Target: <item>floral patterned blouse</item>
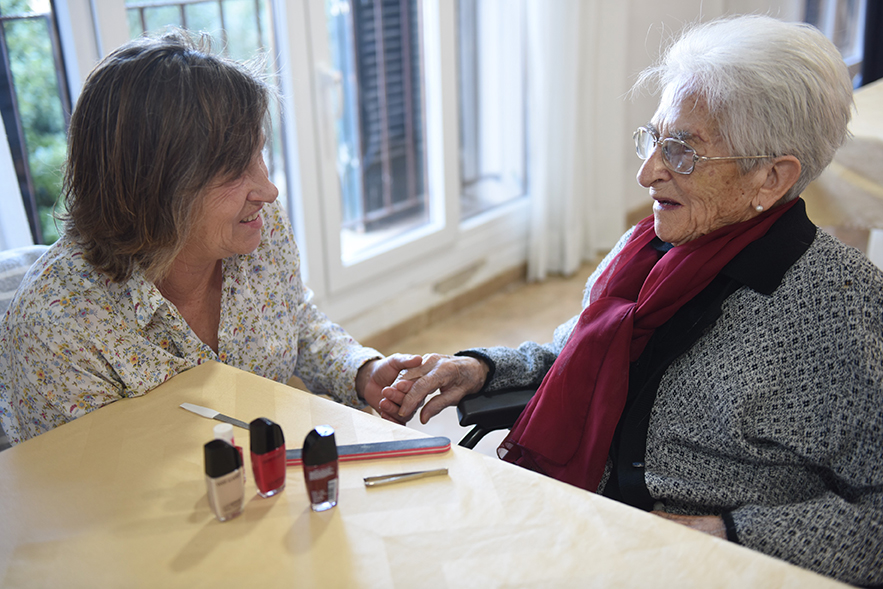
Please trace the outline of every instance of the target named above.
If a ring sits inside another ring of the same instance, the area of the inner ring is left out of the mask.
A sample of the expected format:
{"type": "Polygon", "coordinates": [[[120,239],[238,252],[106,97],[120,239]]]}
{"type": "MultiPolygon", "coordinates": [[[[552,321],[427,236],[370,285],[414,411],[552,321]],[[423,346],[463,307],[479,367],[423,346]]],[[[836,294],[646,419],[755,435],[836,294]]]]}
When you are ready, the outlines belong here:
{"type": "Polygon", "coordinates": [[[363,406],[354,389],[356,372],[368,360],[382,356],[378,351],[363,347],[311,303],[312,292],[302,283],[298,251],[285,213],[276,203],[265,206],[261,245],[252,254],[229,257],[223,261],[223,289],[218,354],[200,340],[174,307],[138,269],[127,282],[114,283],[86,262],[78,245],[63,237],[28,271],[0,326],[0,423],[14,445],[119,399],[143,395],[175,375],[207,361],[218,361],[283,383],[297,374],[312,392],[328,394],[349,406],[363,406]]]}

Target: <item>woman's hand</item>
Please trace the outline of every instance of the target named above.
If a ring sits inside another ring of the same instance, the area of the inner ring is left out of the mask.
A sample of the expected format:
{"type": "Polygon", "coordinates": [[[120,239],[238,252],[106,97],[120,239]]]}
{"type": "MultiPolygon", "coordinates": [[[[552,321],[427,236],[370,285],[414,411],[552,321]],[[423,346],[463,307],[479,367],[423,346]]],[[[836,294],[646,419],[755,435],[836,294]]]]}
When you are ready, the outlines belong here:
{"type": "Polygon", "coordinates": [[[723,518],[719,516],[692,516],[671,514],[659,511],[652,511],[651,513],[666,519],[686,526],[695,530],[727,540],[726,527],[723,518]]]}
{"type": "Polygon", "coordinates": [[[398,417],[398,405],[392,413],[385,412],[381,406],[383,399],[383,389],[390,386],[402,372],[419,366],[422,360],[420,356],[401,354],[394,354],[385,358],[368,361],[360,367],[356,377],[356,391],[359,397],[363,399],[384,418],[403,424],[408,420],[398,417]]]}
{"type": "Polygon", "coordinates": [[[409,420],[423,404],[427,396],[437,390],[441,393],[430,399],[421,410],[420,419],[423,424],[446,407],[455,405],[466,395],[478,392],[484,383],[490,368],[483,362],[473,357],[430,354],[424,357],[422,365],[407,371],[391,386],[383,389],[385,413],[396,415],[397,420],[409,420]]]}

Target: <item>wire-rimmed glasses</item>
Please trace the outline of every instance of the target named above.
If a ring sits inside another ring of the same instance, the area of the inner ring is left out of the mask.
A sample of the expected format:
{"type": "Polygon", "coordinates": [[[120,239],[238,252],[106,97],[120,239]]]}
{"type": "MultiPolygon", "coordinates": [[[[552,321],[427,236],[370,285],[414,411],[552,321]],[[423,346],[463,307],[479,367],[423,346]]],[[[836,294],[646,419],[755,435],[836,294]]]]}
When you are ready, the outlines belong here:
{"type": "Polygon", "coordinates": [[[637,155],[643,160],[649,159],[657,145],[661,145],[663,162],[673,172],[684,175],[688,175],[692,173],[697,162],[716,160],[759,159],[774,157],[769,155],[747,156],[725,156],[713,157],[699,156],[692,147],[683,141],[672,137],[661,139],[651,130],[646,127],[639,127],[633,135],[635,142],[637,155]]]}

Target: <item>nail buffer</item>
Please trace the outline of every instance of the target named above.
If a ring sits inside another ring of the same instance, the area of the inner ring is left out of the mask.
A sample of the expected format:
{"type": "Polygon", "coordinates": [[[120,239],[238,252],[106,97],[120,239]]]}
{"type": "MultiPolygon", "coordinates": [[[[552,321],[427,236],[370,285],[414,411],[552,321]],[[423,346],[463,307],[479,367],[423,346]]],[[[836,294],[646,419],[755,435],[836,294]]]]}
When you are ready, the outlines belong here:
{"type": "MultiPolygon", "coordinates": [[[[437,437],[347,445],[341,445],[337,447],[339,461],[343,462],[352,461],[377,459],[447,452],[450,448],[450,439],[446,437],[437,437]]],[[[286,465],[291,466],[302,465],[301,449],[288,449],[286,453],[286,465]]]]}
{"type": "Polygon", "coordinates": [[[230,417],[208,408],[188,403],[182,403],[180,407],[203,417],[231,424],[238,427],[248,430],[249,428],[249,424],[237,419],[230,417]]]}

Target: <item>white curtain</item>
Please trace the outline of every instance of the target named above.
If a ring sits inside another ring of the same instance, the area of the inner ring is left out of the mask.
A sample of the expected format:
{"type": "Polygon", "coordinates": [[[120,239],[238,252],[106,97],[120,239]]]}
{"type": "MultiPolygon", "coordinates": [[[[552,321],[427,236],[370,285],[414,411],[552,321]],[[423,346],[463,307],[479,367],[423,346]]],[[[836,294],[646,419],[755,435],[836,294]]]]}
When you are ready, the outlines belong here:
{"type": "Polygon", "coordinates": [[[592,259],[613,245],[624,229],[625,207],[622,188],[626,178],[624,158],[631,136],[625,140],[624,94],[628,87],[625,54],[628,3],[593,0],[528,0],[527,17],[529,128],[529,187],[532,200],[531,226],[528,257],[528,279],[541,281],[549,274],[573,274],[583,261],[592,259]]]}

